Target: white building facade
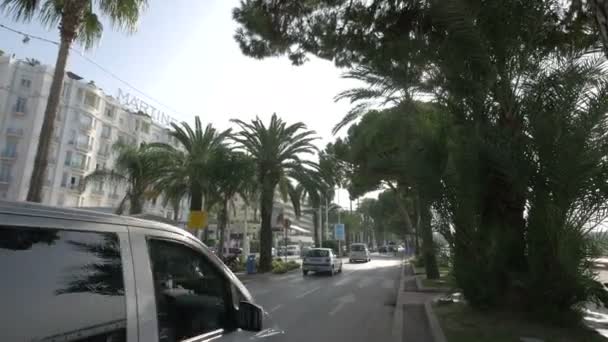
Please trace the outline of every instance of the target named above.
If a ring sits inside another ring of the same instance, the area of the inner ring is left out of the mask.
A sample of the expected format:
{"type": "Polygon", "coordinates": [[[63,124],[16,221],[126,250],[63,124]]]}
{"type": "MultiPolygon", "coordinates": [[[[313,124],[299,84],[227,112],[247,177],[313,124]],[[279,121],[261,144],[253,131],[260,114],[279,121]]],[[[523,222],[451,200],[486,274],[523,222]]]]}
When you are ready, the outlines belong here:
{"type": "MultiPolygon", "coordinates": [[[[75,207],[116,207],[125,194],[125,188],[102,183],[90,184],[84,189],[82,185],[85,176],[98,168],[112,169],[113,164],[112,145],[119,140],[132,144],[139,144],[143,142],[164,142],[177,146],[178,142],[168,135],[168,129],[156,123],[147,115],[126,110],[115,98],[106,94],[92,82],[87,82],[75,74],[68,72],[65,78],[59,111],[55,121],[53,137],[48,157],[49,162],[43,192],[43,203],[56,206],[75,207]]],[[[53,73],[52,67],[15,59],[10,56],[0,56],[0,198],[15,201],[24,201],[27,193],[53,73]]],[[[144,212],[169,218],[174,217],[170,207],[164,208],[160,199],[146,202],[144,212]]],[[[180,221],[188,217],[187,203],[183,200],[180,221]]]]}

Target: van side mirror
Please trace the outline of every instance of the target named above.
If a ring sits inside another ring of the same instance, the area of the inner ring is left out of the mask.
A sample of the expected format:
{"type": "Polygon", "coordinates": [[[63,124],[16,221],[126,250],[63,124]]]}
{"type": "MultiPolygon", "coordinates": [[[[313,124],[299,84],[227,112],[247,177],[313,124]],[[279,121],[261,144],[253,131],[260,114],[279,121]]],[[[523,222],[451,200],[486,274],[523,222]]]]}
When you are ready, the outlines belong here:
{"type": "Polygon", "coordinates": [[[238,319],[238,327],[244,330],[249,331],[262,331],[263,310],[260,306],[244,301],[239,302],[238,319]]]}

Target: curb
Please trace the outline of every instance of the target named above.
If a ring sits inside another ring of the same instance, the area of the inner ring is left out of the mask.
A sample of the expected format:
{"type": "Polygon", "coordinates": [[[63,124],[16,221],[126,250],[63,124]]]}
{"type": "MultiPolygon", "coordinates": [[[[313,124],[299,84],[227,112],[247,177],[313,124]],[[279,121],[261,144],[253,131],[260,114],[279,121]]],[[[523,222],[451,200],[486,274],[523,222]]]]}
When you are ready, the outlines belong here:
{"type": "Polygon", "coordinates": [[[447,342],[445,335],[442,329],[437,317],[434,312],[432,306],[432,300],[429,300],[424,304],[427,320],[434,342],[447,342]]]}
{"type": "Polygon", "coordinates": [[[454,290],[453,289],[445,287],[430,288],[423,285],[421,281],[421,277],[415,276],[416,287],[418,292],[431,293],[449,293],[454,290]]]}

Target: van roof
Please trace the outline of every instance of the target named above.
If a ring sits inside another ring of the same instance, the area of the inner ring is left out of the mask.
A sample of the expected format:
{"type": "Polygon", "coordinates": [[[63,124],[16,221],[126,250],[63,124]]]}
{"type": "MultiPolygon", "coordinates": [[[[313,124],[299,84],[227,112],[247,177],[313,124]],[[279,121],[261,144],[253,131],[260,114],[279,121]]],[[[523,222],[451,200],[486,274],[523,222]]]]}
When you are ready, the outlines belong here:
{"type": "Polygon", "coordinates": [[[160,222],[145,220],[129,216],[124,216],[89,210],[48,206],[37,203],[27,202],[16,202],[0,200],[0,214],[50,218],[72,220],[99,223],[130,226],[160,230],[189,236],[193,237],[190,233],[181,228],[160,222]]]}

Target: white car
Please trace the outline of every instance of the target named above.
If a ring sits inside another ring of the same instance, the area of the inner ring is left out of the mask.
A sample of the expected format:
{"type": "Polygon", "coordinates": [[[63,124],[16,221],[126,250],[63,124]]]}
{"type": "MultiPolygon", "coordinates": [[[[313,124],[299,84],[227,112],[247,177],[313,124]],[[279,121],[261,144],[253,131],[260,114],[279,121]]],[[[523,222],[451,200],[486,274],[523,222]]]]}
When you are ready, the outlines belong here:
{"type": "Polygon", "coordinates": [[[309,271],[318,272],[325,272],[329,273],[333,276],[334,274],[342,272],[342,260],[337,256],[334,253],[331,248],[311,248],[303,259],[302,270],[304,276],[306,276],[309,271]]]}
{"type": "Polygon", "coordinates": [[[360,261],[367,262],[371,261],[370,253],[368,247],[363,243],[353,243],[355,244],[351,244],[349,258],[349,262],[352,263],[356,261],[360,261]]]}

